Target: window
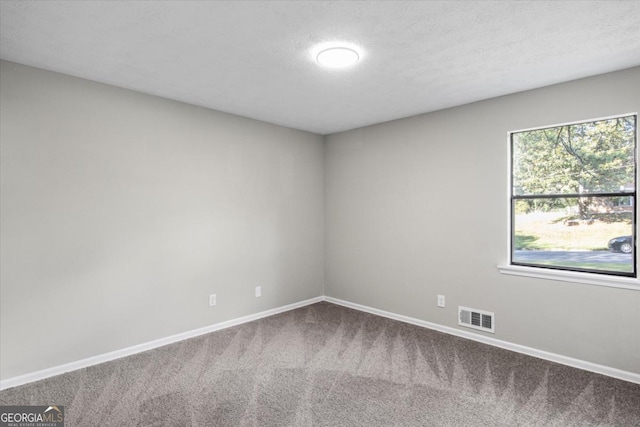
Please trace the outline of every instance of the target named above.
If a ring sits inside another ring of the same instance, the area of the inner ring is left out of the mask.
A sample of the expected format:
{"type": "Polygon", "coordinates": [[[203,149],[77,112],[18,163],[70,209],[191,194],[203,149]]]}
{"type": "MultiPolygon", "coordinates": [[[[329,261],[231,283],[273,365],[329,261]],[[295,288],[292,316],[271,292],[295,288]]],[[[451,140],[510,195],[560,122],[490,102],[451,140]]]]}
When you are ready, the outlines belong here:
{"type": "Polygon", "coordinates": [[[511,265],[631,277],[636,277],[635,247],[636,223],[636,148],[637,114],[510,133],[511,157],[511,265]]]}

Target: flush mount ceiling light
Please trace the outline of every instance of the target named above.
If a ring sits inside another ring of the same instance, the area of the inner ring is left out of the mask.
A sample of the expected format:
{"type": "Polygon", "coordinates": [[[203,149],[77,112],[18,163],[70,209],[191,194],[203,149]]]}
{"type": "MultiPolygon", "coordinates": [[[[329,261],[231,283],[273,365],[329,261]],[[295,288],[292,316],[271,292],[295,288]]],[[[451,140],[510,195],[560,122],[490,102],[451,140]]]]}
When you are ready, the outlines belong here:
{"type": "Polygon", "coordinates": [[[348,47],[331,47],[323,50],[318,53],[316,59],[318,63],[326,67],[333,68],[345,68],[355,64],[360,60],[360,56],[356,50],[348,47]]]}

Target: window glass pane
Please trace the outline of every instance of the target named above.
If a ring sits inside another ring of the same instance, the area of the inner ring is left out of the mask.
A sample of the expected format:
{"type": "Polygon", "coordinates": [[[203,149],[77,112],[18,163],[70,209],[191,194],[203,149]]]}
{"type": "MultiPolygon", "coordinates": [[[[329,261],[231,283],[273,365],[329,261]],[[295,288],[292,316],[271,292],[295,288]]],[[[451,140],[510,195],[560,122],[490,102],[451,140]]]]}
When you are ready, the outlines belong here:
{"type": "Polygon", "coordinates": [[[513,213],[513,247],[512,263],[531,265],[632,275],[634,271],[634,256],[635,246],[632,237],[634,233],[634,198],[630,196],[614,197],[595,196],[586,198],[538,198],[514,200],[513,213]]]}
{"type": "Polygon", "coordinates": [[[513,154],[513,195],[578,194],[589,192],[635,192],[635,115],[617,118],[515,133],[512,134],[513,154]]]}

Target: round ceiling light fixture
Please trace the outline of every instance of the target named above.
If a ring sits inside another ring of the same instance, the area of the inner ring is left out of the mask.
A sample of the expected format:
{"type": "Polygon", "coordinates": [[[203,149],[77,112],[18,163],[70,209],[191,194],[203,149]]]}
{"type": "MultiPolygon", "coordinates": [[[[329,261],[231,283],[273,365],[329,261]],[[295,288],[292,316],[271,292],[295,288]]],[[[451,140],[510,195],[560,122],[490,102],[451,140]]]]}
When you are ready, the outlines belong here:
{"type": "Polygon", "coordinates": [[[322,65],[329,68],[345,68],[353,65],[359,61],[360,56],[356,50],[346,47],[330,47],[319,52],[316,58],[317,62],[322,65]]]}

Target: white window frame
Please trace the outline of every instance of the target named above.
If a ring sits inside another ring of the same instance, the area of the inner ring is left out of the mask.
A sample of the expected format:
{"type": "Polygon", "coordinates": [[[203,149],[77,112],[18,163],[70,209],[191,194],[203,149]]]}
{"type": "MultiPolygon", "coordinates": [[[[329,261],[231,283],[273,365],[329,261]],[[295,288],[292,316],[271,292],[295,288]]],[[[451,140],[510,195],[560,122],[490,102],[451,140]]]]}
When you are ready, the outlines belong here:
{"type": "MultiPolygon", "coordinates": [[[[512,192],[512,146],[511,135],[515,133],[571,125],[588,122],[605,120],[634,115],[636,119],[636,154],[635,158],[636,164],[636,192],[639,186],[638,145],[640,139],[638,131],[640,118],[637,112],[636,112],[589,119],[585,119],[552,125],[548,125],[511,131],[507,132],[507,197],[506,201],[507,213],[506,243],[507,253],[506,260],[497,266],[501,274],[533,278],[585,284],[592,285],[635,290],[640,291],[640,278],[617,276],[604,273],[593,273],[551,269],[540,267],[515,265],[511,265],[512,243],[512,204],[511,200],[512,192]]],[[[639,211],[634,219],[637,227],[639,211]]],[[[640,275],[637,264],[635,270],[640,275]]]]}

